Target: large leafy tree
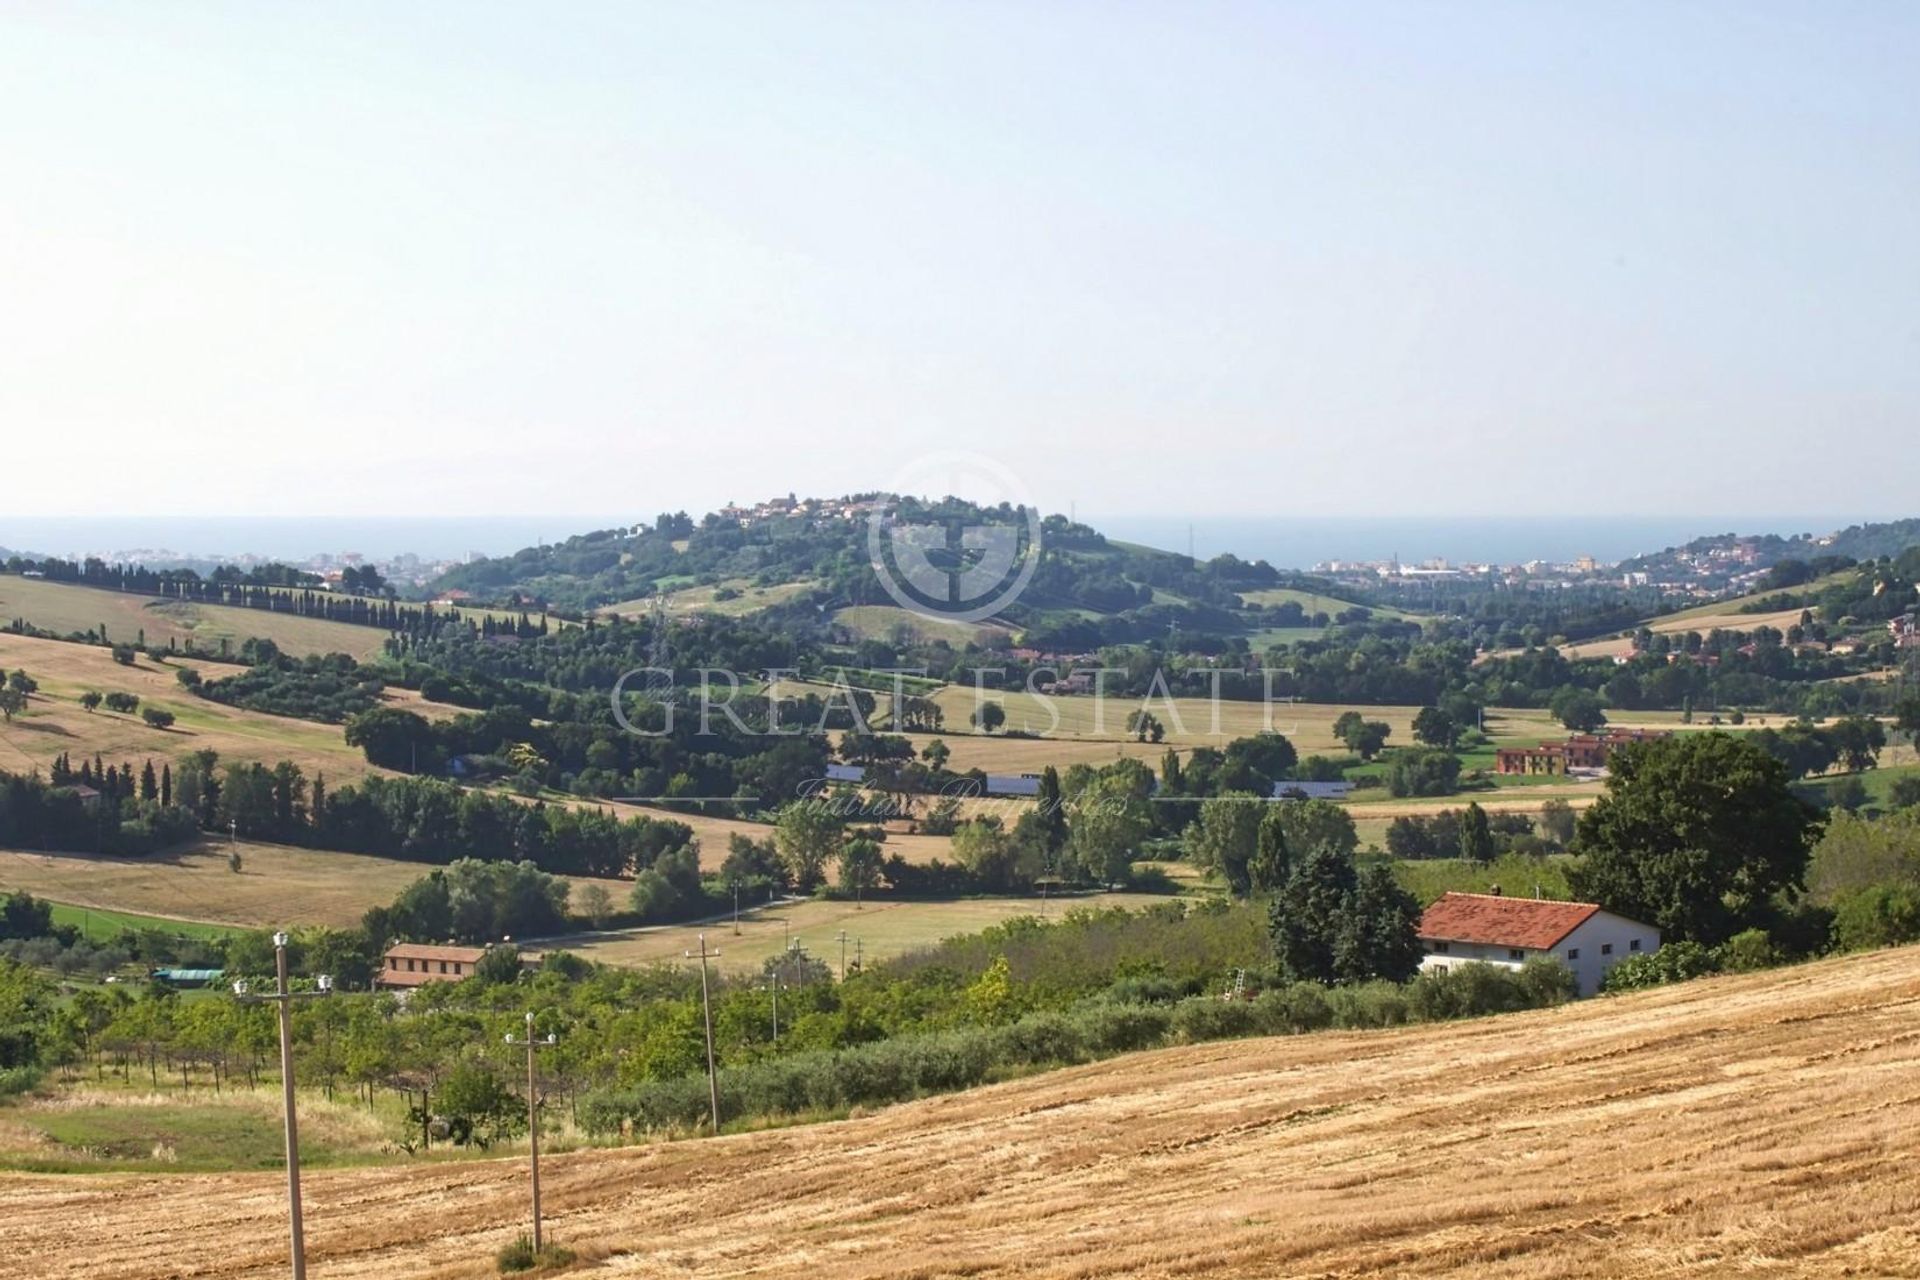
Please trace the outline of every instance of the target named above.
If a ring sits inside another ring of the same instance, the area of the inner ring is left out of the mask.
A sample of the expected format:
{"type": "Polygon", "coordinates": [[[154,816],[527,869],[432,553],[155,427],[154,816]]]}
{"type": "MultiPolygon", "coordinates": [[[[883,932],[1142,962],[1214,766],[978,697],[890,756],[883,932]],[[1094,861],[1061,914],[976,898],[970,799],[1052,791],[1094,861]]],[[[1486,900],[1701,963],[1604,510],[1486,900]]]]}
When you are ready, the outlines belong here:
{"type": "Polygon", "coordinates": [[[791,802],[780,810],[775,823],[774,840],[793,884],[803,892],[809,891],[820,882],[825,864],[837,850],[842,836],[840,820],[829,805],[807,800],[791,802]]]}
{"type": "Polygon", "coordinates": [[[1297,861],[1269,909],[1269,927],[1275,958],[1283,974],[1290,980],[1351,983],[1379,979],[1405,981],[1417,971],[1422,954],[1417,935],[1419,902],[1398,884],[1388,866],[1376,865],[1357,873],[1351,856],[1325,844],[1297,861]]]}
{"type": "Polygon", "coordinates": [[[1234,792],[1203,802],[1198,819],[1183,833],[1187,859],[1205,870],[1219,874],[1234,894],[1244,895],[1250,888],[1249,865],[1256,853],[1263,808],[1259,797],[1245,792],[1234,792]]]}
{"type": "Polygon", "coordinates": [[[1262,814],[1257,834],[1255,852],[1247,867],[1250,891],[1257,893],[1275,892],[1284,885],[1291,870],[1292,854],[1287,835],[1286,805],[1273,805],[1266,808],[1262,814]]]}
{"type": "Polygon", "coordinates": [[[1337,977],[1335,943],[1346,906],[1356,887],[1357,879],[1351,856],[1330,846],[1322,845],[1308,851],[1295,865],[1269,910],[1270,932],[1275,958],[1283,974],[1291,981],[1331,982],[1337,977]]]}
{"type": "Polygon", "coordinates": [[[1359,873],[1353,892],[1347,901],[1334,936],[1334,962],[1337,975],[1343,983],[1382,979],[1399,982],[1408,980],[1418,971],[1423,954],[1417,933],[1421,911],[1419,901],[1398,883],[1388,865],[1375,863],[1359,873]]]}
{"type": "Polygon", "coordinates": [[[1459,740],[1461,728],[1447,712],[1438,707],[1425,707],[1415,717],[1412,724],[1413,735],[1417,741],[1432,747],[1451,750],[1459,740]]]}
{"type": "Polygon", "coordinates": [[[1124,760],[1084,780],[1072,796],[1067,850],[1085,878],[1097,883],[1118,884],[1130,880],[1132,861],[1154,825],[1148,796],[1153,783],[1152,774],[1136,761],[1124,760]]]}
{"type": "Polygon", "coordinates": [[[1275,820],[1280,824],[1286,846],[1297,857],[1320,848],[1330,848],[1349,857],[1358,845],[1357,829],[1349,812],[1342,806],[1327,800],[1283,800],[1276,807],[1279,815],[1275,820]]]}
{"type": "Polygon", "coordinates": [[[1566,728],[1579,732],[1590,732],[1603,726],[1607,722],[1600,698],[1590,690],[1573,686],[1564,687],[1552,697],[1549,704],[1551,713],[1566,728]]]}
{"type": "Polygon", "coordinates": [[[1800,888],[1810,848],[1824,824],[1819,812],[1789,791],[1790,770],[1760,748],[1736,736],[1715,732],[1627,745],[1612,754],[1607,792],[1580,819],[1575,848],[1585,856],[1569,877],[1575,892],[1613,911],[1658,925],[1668,937],[1711,944],[1726,939],[1756,918],[1774,894],[1800,888]]]}

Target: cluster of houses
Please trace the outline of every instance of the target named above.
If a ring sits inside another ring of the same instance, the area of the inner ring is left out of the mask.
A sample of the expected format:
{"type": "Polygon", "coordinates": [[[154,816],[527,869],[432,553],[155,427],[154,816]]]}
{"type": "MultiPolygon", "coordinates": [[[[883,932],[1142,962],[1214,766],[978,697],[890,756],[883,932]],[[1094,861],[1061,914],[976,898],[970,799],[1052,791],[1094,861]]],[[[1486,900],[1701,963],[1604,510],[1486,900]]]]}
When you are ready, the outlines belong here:
{"type": "Polygon", "coordinates": [[[1527,776],[1589,774],[1602,770],[1615,749],[1628,743],[1668,737],[1666,730],[1616,729],[1597,734],[1575,734],[1563,742],[1527,747],[1501,747],[1496,749],[1496,774],[1508,776],[1527,776]]]}
{"type": "Polygon", "coordinates": [[[884,503],[879,499],[798,499],[791,493],[783,498],[776,498],[749,506],[730,503],[714,513],[722,520],[733,522],[744,528],[760,522],[776,519],[830,519],[849,521],[863,520],[884,503]]]}

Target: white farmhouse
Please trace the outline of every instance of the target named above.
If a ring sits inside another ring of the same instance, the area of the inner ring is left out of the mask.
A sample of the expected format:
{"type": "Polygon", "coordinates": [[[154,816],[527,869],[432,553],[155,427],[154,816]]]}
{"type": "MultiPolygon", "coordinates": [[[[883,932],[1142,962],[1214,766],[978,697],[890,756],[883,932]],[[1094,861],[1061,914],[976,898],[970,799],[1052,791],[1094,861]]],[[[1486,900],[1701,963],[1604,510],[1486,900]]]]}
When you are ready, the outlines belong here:
{"type": "Polygon", "coordinates": [[[1557,958],[1573,972],[1578,996],[1596,994],[1608,969],[1628,956],[1654,952],[1662,944],[1658,929],[1603,910],[1597,904],[1505,897],[1497,891],[1491,894],[1447,893],[1426,909],[1417,928],[1424,952],[1421,970],[1443,970],[1458,964],[1481,962],[1516,969],[1534,957],[1557,958]]]}

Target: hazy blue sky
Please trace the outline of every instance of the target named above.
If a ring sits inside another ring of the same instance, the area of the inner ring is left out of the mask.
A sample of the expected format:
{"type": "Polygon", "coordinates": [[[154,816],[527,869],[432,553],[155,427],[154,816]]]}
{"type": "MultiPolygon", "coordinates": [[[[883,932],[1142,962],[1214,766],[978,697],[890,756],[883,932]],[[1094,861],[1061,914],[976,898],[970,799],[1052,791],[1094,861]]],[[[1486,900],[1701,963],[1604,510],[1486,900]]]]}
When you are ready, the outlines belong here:
{"type": "Polygon", "coordinates": [[[1016,470],[1046,507],[1105,513],[1902,511],[1920,510],[1920,4],[1047,4],[486,5],[453,4],[0,5],[0,426],[8,508],[23,513],[651,512],[767,495],[871,488],[930,448],[972,448],[1016,470]]]}

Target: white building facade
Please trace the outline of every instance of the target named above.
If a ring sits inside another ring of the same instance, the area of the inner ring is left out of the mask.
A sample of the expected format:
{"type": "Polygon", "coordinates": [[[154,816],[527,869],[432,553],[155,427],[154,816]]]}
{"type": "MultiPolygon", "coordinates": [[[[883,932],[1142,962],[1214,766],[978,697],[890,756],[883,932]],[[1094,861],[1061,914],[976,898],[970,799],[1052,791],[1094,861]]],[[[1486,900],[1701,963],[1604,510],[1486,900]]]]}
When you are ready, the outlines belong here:
{"type": "Polygon", "coordinates": [[[1596,904],[1505,897],[1498,894],[1446,894],[1426,910],[1418,930],[1424,953],[1421,970],[1444,970],[1467,963],[1486,963],[1516,970],[1533,958],[1557,959],[1573,973],[1579,997],[1597,994],[1608,970],[1628,957],[1656,952],[1662,943],[1659,929],[1604,910],[1596,904]]]}

